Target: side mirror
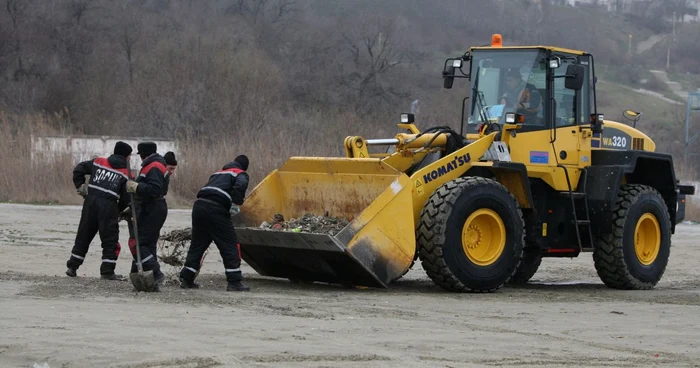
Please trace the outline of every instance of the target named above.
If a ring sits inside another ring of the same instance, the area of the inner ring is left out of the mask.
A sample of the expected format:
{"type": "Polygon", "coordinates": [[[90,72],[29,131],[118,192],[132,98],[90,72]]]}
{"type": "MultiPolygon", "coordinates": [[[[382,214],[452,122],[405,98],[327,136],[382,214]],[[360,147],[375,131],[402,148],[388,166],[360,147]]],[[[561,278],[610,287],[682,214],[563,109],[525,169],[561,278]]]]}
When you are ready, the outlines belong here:
{"type": "Polygon", "coordinates": [[[642,115],[642,113],[631,110],[625,110],[623,113],[623,115],[627,118],[631,120],[633,120],[638,117],[642,115]]]}
{"type": "Polygon", "coordinates": [[[584,80],[585,69],[583,66],[571,64],[567,66],[565,84],[565,88],[578,91],[582,89],[584,80]]]}
{"type": "Polygon", "coordinates": [[[446,65],[445,71],[444,69],[442,73],[443,77],[443,87],[446,89],[451,89],[454,83],[455,67],[451,65],[447,66],[446,65]]]}
{"type": "Polygon", "coordinates": [[[623,116],[628,120],[633,122],[633,127],[637,128],[636,127],[636,123],[641,119],[642,113],[631,110],[626,110],[623,112],[623,116]]]}

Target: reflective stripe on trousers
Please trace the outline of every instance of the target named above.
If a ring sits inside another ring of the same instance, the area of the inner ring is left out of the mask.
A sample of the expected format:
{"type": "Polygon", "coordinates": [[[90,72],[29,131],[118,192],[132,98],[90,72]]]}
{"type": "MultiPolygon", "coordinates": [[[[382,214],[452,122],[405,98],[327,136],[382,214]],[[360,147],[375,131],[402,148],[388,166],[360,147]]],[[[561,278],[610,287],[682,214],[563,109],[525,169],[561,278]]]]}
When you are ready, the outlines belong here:
{"type": "Polygon", "coordinates": [[[153,255],[150,255],[146,257],[147,258],[142,259],[141,263],[142,265],[148,261],[153,258],[153,255]]]}

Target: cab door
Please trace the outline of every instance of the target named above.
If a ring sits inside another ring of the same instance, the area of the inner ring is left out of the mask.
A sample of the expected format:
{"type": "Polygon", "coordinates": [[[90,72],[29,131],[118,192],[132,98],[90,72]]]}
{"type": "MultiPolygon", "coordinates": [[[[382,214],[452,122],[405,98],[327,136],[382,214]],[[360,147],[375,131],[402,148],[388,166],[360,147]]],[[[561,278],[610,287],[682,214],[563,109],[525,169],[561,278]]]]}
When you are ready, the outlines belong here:
{"type": "Polygon", "coordinates": [[[566,59],[562,58],[562,66],[553,70],[552,97],[553,104],[552,113],[552,120],[553,128],[551,134],[555,163],[573,167],[583,167],[588,165],[590,160],[590,129],[581,129],[581,125],[588,124],[589,108],[589,96],[588,92],[590,88],[587,57],[583,56],[575,57],[570,54],[566,59]],[[579,91],[565,88],[565,78],[567,67],[572,64],[583,65],[585,71],[583,88],[579,91]]]}

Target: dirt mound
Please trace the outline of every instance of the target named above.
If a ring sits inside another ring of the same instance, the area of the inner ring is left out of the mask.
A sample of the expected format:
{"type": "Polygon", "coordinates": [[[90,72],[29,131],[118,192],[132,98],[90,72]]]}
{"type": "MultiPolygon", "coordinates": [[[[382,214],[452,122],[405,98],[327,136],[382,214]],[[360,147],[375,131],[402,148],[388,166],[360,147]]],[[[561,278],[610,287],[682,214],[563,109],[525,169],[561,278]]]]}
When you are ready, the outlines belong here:
{"type": "Polygon", "coordinates": [[[299,218],[293,218],[287,221],[284,218],[281,214],[276,214],[273,218],[271,222],[263,222],[259,228],[281,231],[286,231],[322,234],[335,235],[348,225],[348,221],[344,219],[330,216],[327,213],[322,216],[317,216],[311,213],[307,213],[299,218]]]}

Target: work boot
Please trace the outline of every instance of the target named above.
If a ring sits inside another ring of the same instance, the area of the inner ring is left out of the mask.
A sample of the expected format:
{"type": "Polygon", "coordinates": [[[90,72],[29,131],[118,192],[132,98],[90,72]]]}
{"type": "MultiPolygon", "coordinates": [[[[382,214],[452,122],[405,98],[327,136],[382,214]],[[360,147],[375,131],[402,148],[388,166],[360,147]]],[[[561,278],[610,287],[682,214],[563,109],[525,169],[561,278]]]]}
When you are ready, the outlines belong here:
{"type": "Polygon", "coordinates": [[[237,282],[229,282],[227,286],[227,291],[248,291],[250,290],[248,286],[244,284],[240,281],[235,281],[237,282]]]}
{"type": "Polygon", "coordinates": [[[101,278],[105,280],[120,281],[124,281],[127,279],[124,276],[112,273],[113,274],[103,274],[102,273],[101,278]]]}
{"type": "Polygon", "coordinates": [[[67,276],[72,277],[76,277],[77,275],[76,269],[71,268],[67,268],[66,273],[67,276]]]}
{"type": "Polygon", "coordinates": [[[200,284],[193,281],[187,281],[185,278],[181,277],[179,278],[180,282],[180,287],[184,289],[196,289],[200,288],[200,284]]]}
{"type": "Polygon", "coordinates": [[[153,292],[159,292],[161,291],[160,288],[163,283],[165,279],[165,275],[161,273],[158,277],[155,278],[154,283],[153,292]]]}

